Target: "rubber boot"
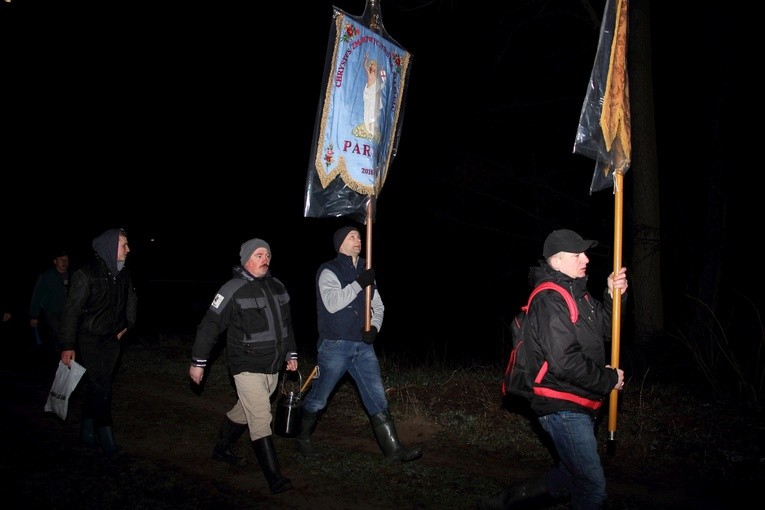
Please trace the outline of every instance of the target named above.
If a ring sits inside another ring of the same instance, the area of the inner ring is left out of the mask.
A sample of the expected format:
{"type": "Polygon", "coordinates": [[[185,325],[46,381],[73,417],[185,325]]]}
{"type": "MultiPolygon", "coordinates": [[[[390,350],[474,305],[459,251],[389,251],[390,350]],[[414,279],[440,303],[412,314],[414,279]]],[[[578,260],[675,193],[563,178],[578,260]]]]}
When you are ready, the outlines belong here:
{"type": "Polygon", "coordinates": [[[406,462],[418,459],[423,455],[420,447],[406,448],[399,441],[393,420],[387,410],[374,415],[370,419],[374,433],[386,458],[391,461],[397,461],[406,462]]]}
{"type": "Polygon", "coordinates": [[[86,446],[96,448],[98,444],[95,433],[94,422],[92,418],[82,418],[81,423],[81,440],[86,446]]]}
{"type": "Polygon", "coordinates": [[[479,501],[477,507],[480,510],[498,510],[539,508],[548,505],[552,502],[552,498],[549,493],[545,476],[534,480],[506,487],[498,493],[492,496],[479,501]]]}
{"type": "Polygon", "coordinates": [[[112,456],[121,453],[122,451],[115,443],[113,432],[113,428],[110,424],[109,426],[99,427],[95,430],[97,438],[103,453],[108,456],[112,456]]]}
{"type": "Polygon", "coordinates": [[[248,428],[248,424],[240,424],[232,422],[228,417],[224,417],[218,436],[218,441],[215,446],[213,451],[212,458],[227,463],[236,468],[242,468],[248,465],[249,461],[245,458],[239,457],[233,452],[233,447],[236,442],[244,433],[248,428]]]}
{"type": "Polygon", "coordinates": [[[296,448],[299,453],[307,457],[319,457],[321,454],[315,447],[311,441],[311,435],[315,429],[318,420],[319,414],[318,412],[309,412],[303,409],[302,416],[296,439],[296,448]]]}
{"type": "Polygon", "coordinates": [[[261,468],[269,486],[271,494],[277,494],[283,492],[292,488],[292,482],[281,474],[272,436],[269,435],[252,442],[252,445],[261,468]]]}

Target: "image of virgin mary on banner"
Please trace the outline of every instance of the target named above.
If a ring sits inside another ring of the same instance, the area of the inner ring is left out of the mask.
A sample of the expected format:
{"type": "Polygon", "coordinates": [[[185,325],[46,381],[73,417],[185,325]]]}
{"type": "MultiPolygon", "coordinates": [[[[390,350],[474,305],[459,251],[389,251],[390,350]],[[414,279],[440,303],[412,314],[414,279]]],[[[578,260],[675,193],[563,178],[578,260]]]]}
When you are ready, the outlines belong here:
{"type": "Polygon", "coordinates": [[[400,131],[406,85],[411,55],[388,37],[380,23],[373,27],[335,8],[329,42],[323,84],[307,178],[304,217],[326,217],[349,216],[363,223],[366,215],[366,204],[370,197],[378,197],[385,180],[388,168],[396,152],[400,131]]]}

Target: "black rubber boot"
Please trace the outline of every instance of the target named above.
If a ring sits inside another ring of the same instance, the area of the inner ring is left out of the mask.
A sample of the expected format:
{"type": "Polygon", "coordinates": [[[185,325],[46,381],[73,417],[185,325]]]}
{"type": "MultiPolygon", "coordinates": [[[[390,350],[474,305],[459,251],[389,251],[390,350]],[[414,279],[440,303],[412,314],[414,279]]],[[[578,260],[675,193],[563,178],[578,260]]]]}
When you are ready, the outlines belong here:
{"type": "Polygon", "coordinates": [[[242,468],[248,465],[248,459],[239,457],[233,452],[233,447],[236,442],[244,433],[248,428],[248,424],[238,424],[231,421],[228,417],[224,417],[219,433],[218,441],[214,448],[212,456],[213,459],[225,462],[236,468],[242,468]]]}
{"type": "Polygon", "coordinates": [[[96,428],[95,433],[103,453],[108,456],[113,456],[122,453],[122,451],[115,443],[113,432],[113,428],[112,425],[101,427],[96,428]]]}
{"type": "Polygon", "coordinates": [[[420,447],[406,448],[399,441],[393,420],[387,410],[370,417],[374,433],[383,452],[388,460],[406,462],[418,459],[423,455],[420,447]]]}
{"type": "Polygon", "coordinates": [[[273,437],[270,435],[251,442],[261,468],[265,477],[268,482],[271,494],[277,494],[283,492],[292,488],[292,482],[281,474],[275,448],[273,442],[273,437]]]}
{"type": "Polygon", "coordinates": [[[479,501],[477,507],[480,510],[499,510],[540,508],[551,504],[554,500],[549,494],[545,476],[538,479],[514,485],[508,486],[498,493],[492,496],[479,501]]]}
{"type": "Polygon", "coordinates": [[[81,425],[81,439],[84,444],[89,447],[98,447],[98,444],[95,433],[94,422],[92,418],[82,418],[81,425]]]}
{"type": "Polygon", "coordinates": [[[307,457],[319,457],[320,453],[315,447],[311,441],[311,435],[315,429],[319,415],[319,412],[309,412],[303,409],[301,421],[296,439],[296,448],[299,453],[307,457]]]}

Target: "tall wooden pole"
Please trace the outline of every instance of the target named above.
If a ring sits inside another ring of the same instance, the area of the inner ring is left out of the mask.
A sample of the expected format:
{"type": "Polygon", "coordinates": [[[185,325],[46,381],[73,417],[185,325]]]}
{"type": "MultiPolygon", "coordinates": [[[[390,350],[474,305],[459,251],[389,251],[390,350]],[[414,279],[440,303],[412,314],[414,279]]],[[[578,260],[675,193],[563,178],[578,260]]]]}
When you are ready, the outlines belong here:
{"type": "MultiPolygon", "coordinates": [[[[366,228],[366,269],[372,269],[372,229],[374,214],[373,208],[375,199],[374,196],[370,196],[367,205],[366,228]]],[[[364,330],[368,332],[371,328],[371,302],[373,289],[373,285],[370,285],[365,288],[365,319],[364,330]]]]}
{"type": "MultiPolygon", "coordinates": [[[[614,275],[618,275],[622,265],[623,216],[623,176],[622,172],[615,172],[614,177],[614,240],[613,269],[614,275]]],[[[614,289],[613,296],[611,346],[611,367],[619,368],[620,358],[621,301],[621,292],[614,289]]],[[[618,391],[612,390],[610,396],[608,427],[608,442],[614,441],[617,421],[618,391]]]]}

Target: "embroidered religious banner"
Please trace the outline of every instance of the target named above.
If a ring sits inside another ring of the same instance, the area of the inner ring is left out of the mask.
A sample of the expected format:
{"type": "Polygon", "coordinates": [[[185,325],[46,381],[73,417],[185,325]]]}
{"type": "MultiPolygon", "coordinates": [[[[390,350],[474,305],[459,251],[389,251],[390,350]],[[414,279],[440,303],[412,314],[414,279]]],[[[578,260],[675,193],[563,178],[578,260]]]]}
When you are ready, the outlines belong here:
{"type": "Polygon", "coordinates": [[[369,197],[379,197],[391,161],[395,155],[398,142],[411,55],[386,34],[378,15],[362,20],[335,8],[331,27],[320,106],[318,110],[307,180],[304,217],[351,216],[363,223],[366,213],[365,205],[369,197]]]}

